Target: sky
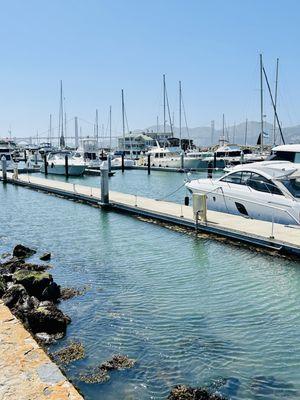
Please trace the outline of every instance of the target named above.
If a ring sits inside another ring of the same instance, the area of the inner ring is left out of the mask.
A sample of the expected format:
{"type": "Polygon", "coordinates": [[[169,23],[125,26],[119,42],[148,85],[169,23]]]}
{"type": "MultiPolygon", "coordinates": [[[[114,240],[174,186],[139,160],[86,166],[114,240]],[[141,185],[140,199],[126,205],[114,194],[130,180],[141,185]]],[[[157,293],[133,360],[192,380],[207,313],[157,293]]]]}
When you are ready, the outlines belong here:
{"type": "MultiPolygon", "coordinates": [[[[208,126],[213,119],[217,128],[221,125],[223,112],[228,125],[246,120],[260,120],[259,87],[259,53],[263,54],[264,63],[271,85],[274,90],[276,58],[279,57],[279,82],[278,113],[284,127],[300,123],[300,83],[299,24],[300,2],[295,0],[150,0],[0,0],[0,137],[8,136],[9,129],[13,137],[22,137],[46,134],[49,127],[49,114],[53,115],[54,135],[57,135],[59,100],[59,81],[63,81],[68,134],[73,133],[73,118],[78,115],[83,134],[92,134],[95,110],[99,110],[100,131],[107,132],[109,106],[112,106],[113,134],[121,134],[121,89],[124,88],[126,112],[129,130],[142,129],[156,124],[157,115],[163,124],[162,75],[165,73],[171,112],[174,116],[174,123],[178,126],[178,80],[182,81],[183,97],[189,127],[208,126]]],[[[273,116],[269,97],[265,86],[265,112],[267,120],[272,121],[273,116]]]]}

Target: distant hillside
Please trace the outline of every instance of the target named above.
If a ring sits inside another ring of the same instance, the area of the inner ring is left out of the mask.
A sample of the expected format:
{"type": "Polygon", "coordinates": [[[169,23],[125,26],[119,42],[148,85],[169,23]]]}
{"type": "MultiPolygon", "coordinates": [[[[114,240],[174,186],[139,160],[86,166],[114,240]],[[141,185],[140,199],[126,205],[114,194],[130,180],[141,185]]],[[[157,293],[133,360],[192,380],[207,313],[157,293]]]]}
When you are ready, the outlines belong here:
{"type": "MultiPolygon", "coordinates": [[[[212,134],[211,127],[197,127],[193,128],[189,128],[189,135],[196,145],[202,146],[206,146],[217,143],[219,138],[222,134],[222,130],[214,130],[213,141],[212,140],[212,134]]],[[[245,139],[246,123],[244,122],[234,126],[229,126],[226,130],[226,134],[229,138],[230,143],[245,144],[245,139]]],[[[247,130],[247,144],[252,145],[256,145],[260,130],[260,123],[256,121],[248,121],[247,130]]],[[[286,143],[300,143],[300,125],[283,128],[283,133],[286,143]]],[[[264,124],[264,131],[270,136],[265,139],[265,143],[273,144],[273,125],[267,122],[264,124]]],[[[157,126],[151,126],[142,130],[145,132],[157,132],[157,126]]],[[[186,129],[182,127],[182,137],[188,138],[188,133],[186,129]]],[[[175,126],[173,130],[176,137],[179,133],[179,128],[175,126]]],[[[279,143],[279,137],[280,135],[277,127],[277,138],[276,142],[279,143]]],[[[163,125],[158,126],[160,132],[163,132],[163,125]]],[[[170,131],[169,124],[165,130],[170,131]]]]}

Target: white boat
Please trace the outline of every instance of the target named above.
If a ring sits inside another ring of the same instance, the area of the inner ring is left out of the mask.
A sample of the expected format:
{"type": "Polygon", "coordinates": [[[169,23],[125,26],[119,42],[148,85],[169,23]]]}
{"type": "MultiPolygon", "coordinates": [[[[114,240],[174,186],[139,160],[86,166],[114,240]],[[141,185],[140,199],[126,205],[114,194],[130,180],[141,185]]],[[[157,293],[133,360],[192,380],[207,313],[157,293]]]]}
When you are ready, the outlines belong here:
{"type": "Polygon", "coordinates": [[[13,154],[14,148],[10,145],[9,141],[5,140],[0,140],[0,170],[2,170],[2,165],[1,160],[3,156],[6,158],[6,162],[7,170],[12,171],[16,165],[13,159],[13,154]]]}
{"type": "MultiPolygon", "coordinates": [[[[50,152],[47,157],[48,166],[47,170],[48,174],[62,175],[66,175],[65,160],[65,156],[68,155],[68,175],[73,176],[81,176],[84,172],[86,166],[80,154],[76,155],[77,154],[72,152],[66,151],[59,151],[55,152],[50,152]]],[[[43,163],[41,167],[41,172],[45,172],[44,165],[43,163]]]]}
{"type": "Polygon", "coordinates": [[[300,144],[289,144],[285,145],[280,145],[273,148],[272,149],[271,154],[269,158],[269,160],[276,161],[280,160],[281,161],[289,161],[296,164],[299,164],[298,167],[300,168],[300,144]]]}
{"type": "Polygon", "coordinates": [[[208,209],[232,214],[241,215],[245,217],[262,220],[273,221],[277,223],[291,225],[300,225],[300,171],[295,164],[284,161],[266,161],[256,163],[236,166],[234,170],[215,180],[209,179],[203,179],[193,180],[185,184],[190,192],[207,194],[207,205],[208,209]]]}
{"type": "Polygon", "coordinates": [[[93,168],[100,168],[100,165],[102,161],[100,160],[99,155],[98,143],[97,139],[96,139],[91,138],[81,139],[79,148],[78,148],[76,153],[80,153],[82,157],[84,162],[85,162],[86,166],[93,168]]]}
{"type": "MultiPolygon", "coordinates": [[[[121,167],[122,165],[122,157],[116,156],[112,156],[111,161],[111,167],[121,167]]],[[[124,166],[127,167],[133,167],[135,164],[135,160],[128,158],[124,158],[124,166]]]]}

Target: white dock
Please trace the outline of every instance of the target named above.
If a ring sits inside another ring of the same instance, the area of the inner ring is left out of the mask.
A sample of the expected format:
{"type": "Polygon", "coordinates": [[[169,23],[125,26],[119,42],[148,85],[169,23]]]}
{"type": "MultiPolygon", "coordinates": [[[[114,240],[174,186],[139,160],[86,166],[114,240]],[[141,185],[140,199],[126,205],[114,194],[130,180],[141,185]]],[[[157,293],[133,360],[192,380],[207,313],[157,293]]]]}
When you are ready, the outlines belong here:
{"type": "MultiPolygon", "coordinates": [[[[188,228],[229,238],[236,241],[246,242],[246,243],[282,253],[300,257],[300,228],[287,226],[279,224],[273,224],[270,222],[250,219],[245,217],[207,210],[207,222],[200,222],[196,224],[193,214],[193,210],[191,206],[186,206],[173,202],[161,201],[140,196],[110,191],[109,196],[110,201],[109,208],[113,210],[125,212],[181,226],[188,228]]],[[[18,179],[13,179],[13,175],[7,173],[8,183],[23,186],[37,190],[58,195],[66,198],[83,202],[101,207],[100,198],[101,193],[99,188],[86,186],[32,176],[26,175],[19,175],[18,179]]]]}

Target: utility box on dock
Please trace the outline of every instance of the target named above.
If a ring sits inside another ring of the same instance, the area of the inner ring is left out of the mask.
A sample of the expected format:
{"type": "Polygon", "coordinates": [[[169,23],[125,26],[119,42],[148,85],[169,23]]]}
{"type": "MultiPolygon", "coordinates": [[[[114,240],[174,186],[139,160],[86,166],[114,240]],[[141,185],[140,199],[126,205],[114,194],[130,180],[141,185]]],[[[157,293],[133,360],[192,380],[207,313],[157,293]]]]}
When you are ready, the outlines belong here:
{"type": "Polygon", "coordinates": [[[193,204],[193,211],[196,222],[200,219],[201,221],[206,222],[207,220],[207,198],[206,194],[194,193],[193,194],[192,198],[193,204]]]}

